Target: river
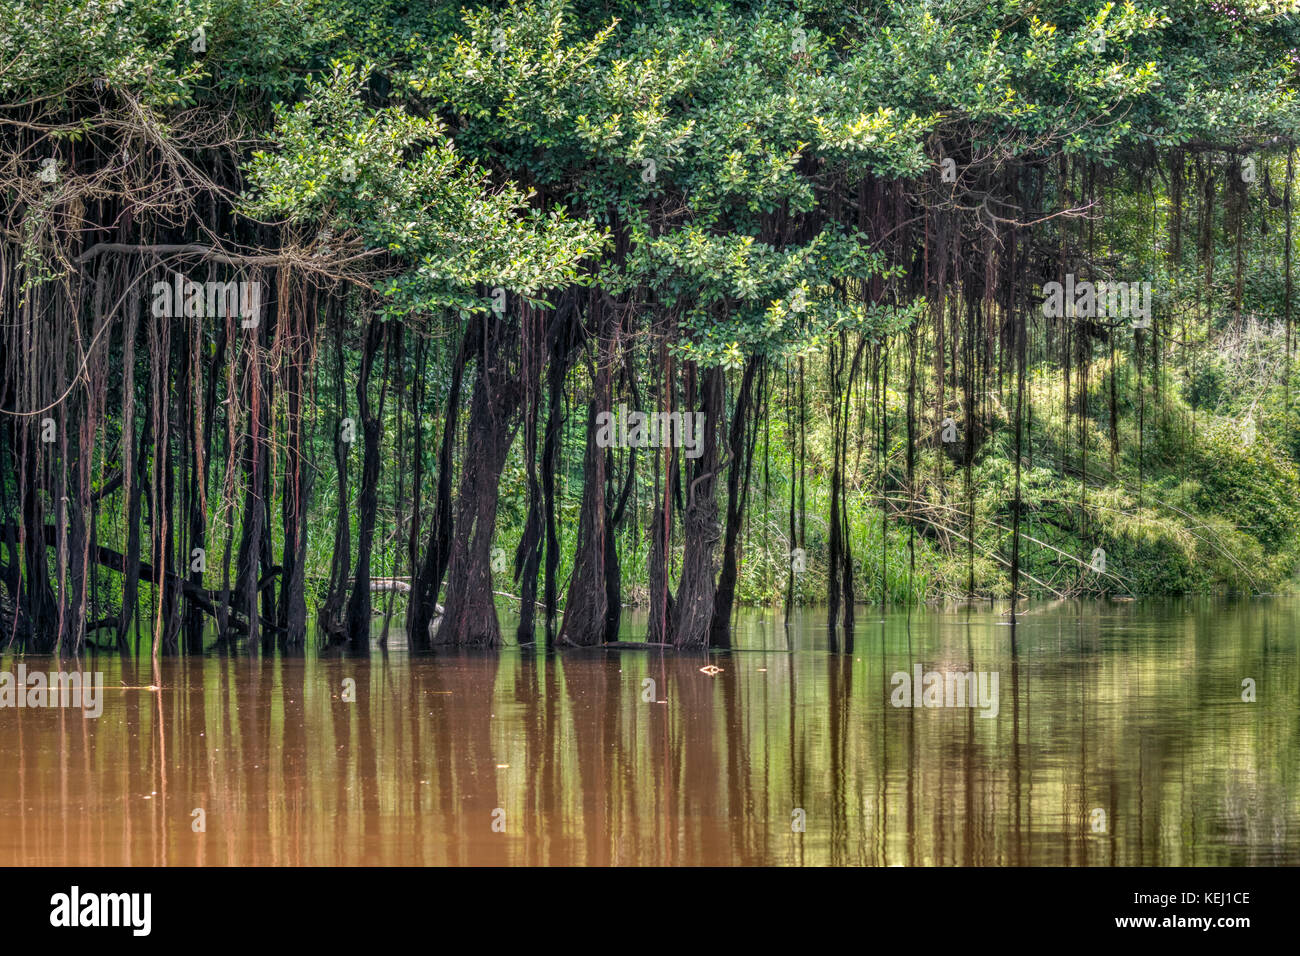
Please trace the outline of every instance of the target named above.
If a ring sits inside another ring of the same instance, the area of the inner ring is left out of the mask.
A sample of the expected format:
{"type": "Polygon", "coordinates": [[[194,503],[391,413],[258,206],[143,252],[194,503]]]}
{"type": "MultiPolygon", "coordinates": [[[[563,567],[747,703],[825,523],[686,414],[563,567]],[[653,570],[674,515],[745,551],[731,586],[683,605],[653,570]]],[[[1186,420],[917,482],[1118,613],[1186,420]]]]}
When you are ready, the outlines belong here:
{"type": "MultiPolygon", "coordinates": [[[[732,651],[683,655],[653,650],[568,650],[550,657],[511,645],[498,653],[407,655],[400,631],[366,657],[217,654],[152,663],[100,653],[84,666],[104,674],[102,715],[90,719],[74,708],[0,708],[0,865],[298,865],[383,864],[1203,865],[1300,863],[1300,598],[1270,597],[1030,604],[1013,632],[1000,608],[889,610],[860,606],[852,650],[829,652],[823,611],[806,609],[786,631],[772,611],[742,611],[732,651]],[[957,706],[904,706],[932,671],[941,682],[929,702],[957,706]],[[976,690],[963,704],[951,691],[976,690]]],[[[5,655],[0,671],[60,665],[5,655]]],[[[623,639],[642,639],[645,619],[631,614],[623,639]]]]}

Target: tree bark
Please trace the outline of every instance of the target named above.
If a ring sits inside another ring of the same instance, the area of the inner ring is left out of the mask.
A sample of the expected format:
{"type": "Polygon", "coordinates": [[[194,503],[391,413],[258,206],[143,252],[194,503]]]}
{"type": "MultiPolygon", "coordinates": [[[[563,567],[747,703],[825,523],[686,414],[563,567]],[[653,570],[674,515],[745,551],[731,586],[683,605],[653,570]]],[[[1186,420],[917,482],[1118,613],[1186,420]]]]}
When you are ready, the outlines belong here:
{"type": "Polygon", "coordinates": [[[508,334],[502,323],[490,315],[485,318],[484,347],[480,355],[478,375],[475,383],[449,563],[445,614],[431,642],[436,645],[501,646],[502,638],[493,596],[492,577],[492,546],[501,474],[513,434],[511,423],[523,397],[520,382],[507,363],[505,340],[508,334]]]}
{"type": "Polygon", "coordinates": [[[720,463],[718,454],[717,425],[723,410],[723,370],[716,365],[703,373],[700,407],[704,415],[703,450],[688,470],[686,499],[683,517],[683,566],[676,599],[672,640],[673,646],[702,648],[708,645],[715,604],[716,590],[714,553],[721,534],[715,488],[720,463]]]}

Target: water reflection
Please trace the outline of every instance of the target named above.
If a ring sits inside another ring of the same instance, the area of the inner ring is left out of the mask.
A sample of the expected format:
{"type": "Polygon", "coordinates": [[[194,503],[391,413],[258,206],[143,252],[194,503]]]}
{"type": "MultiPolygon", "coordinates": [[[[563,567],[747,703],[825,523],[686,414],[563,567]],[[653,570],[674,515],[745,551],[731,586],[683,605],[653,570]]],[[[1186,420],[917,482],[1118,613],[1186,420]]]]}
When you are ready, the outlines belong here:
{"type": "Polygon", "coordinates": [[[777,614],[746,614],[730,653],[677,655],[647,650],[574,650],[551,657],[512,647],[499,654],[447,654],[413,659],[391,648],[369,658],[214,656],[150,664],[101,654],[92,665],[106,674],[103,716],[93,721],[70,709],[0,709],[0,863],[116,865],[488,864],[1187,865],[1300,863],[1300,657],[1296,640],[1300,601],[1274,599],[1037,606],[1013,632],[990,610],[890,612],[861,608],[852,653],[828,653],[822,616],[810,610],[786,633],[777,614]],[[895,707],[893,674],[997,672],[997,717],[970,707],[895,707]],[[1257,682],[1256,703],[1241,700],[1245,677],[1257,682]],[[194,833],[194,809],[204,810],[206,831],[194,833]]]}

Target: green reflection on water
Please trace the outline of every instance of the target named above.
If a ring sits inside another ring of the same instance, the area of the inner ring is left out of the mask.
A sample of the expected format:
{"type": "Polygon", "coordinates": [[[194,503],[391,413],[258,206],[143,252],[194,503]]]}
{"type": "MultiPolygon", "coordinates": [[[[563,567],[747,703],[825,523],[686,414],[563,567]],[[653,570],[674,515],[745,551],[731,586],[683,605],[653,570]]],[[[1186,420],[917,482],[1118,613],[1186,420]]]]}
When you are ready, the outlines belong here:
{"type": "MultiPolygon", "coordinates": [[[[0,709],[0,864],[545,864],[1192,865],[1300,863],[1300,707],[1299,600],[1275,599],[1038,605],[1012,630],[991,610],[888,612],[861,607],[852,651],[828,653],[823,615],[810,610],[786,633],[771,613],[743,613],[733,653],[575,650],[548,657],[512,646],[497,654],[446,654],[411,659],[396,638],[368,658],[213,656],[150,663],[101,654],[87,665],[105,674],[104,715],[88,721],[77,710],[0,709]],[[966,707],[893,707],[891,675],[922,671],[998,673],[997,717],[966,707]],[[1257,702],[1241,701],[1243,678],[1257,681],[1257,702]],[[206,832],[192,832],[193,809],[206,813],[206,832]],[[356,702],[342,701],[346,677],[356,681],[356,702]],[[806,831],[791,832],[794,810],[804,810],[806,831]]],[[[639,639],[645,623],[632,615],[623,637],[639,639]]]]}

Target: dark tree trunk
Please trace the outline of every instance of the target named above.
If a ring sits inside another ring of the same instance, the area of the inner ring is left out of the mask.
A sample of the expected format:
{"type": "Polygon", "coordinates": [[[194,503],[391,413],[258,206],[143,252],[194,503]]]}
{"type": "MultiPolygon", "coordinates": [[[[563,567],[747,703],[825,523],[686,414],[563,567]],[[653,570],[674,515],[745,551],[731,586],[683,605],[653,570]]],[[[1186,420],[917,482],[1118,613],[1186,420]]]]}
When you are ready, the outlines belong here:
{"type": "MultiPolygon", "coordinates": [[[[621,623],[621,573],[616,544],[616,534],[623,521],[630,493],[635,483],[636,465],[635,451],[630,452],[628,462],[628,471],[616,506],[609,518],[605,539],[606,613],[604,643],[617,642],[621,623]]],[[[613,452],[607,450],[606,461],[607,499],[612,496],[613,452]]]]}
{"type": "Polygon", "coordinates": [[[610,530],[607,479],[607,452],[597,444],[597,414],[612,410],[612,385],[616,346],[612,309],[608,310],[600,297],[596,295],[592,302],[593,323],[597,331],[597,358],[593,398],[589,404],[583,474],[583,496],[574,564],[558,643],[585,646],[601,643],[605,639],[609,595],[606,578],[610,530]]]}
{"type": "MultiPolygon", "coordinates": [[[[649,610],[648,639],[651,643],[672,643],[675,621],[675,602],[671,592],[668,563],[672,545],[675,510],[673,504],[673,492],[678,477],[678,455],[672,447],[666,447],[654,457],[656,486],[658,498],[652,518],[649,569],[650,606],[649,610]],[[663,465],[662,486],[658,481],[661,461],[663,465]]],[[[672,412],[674,403],[673,366],[661,346],[661,363],[665,370],[662,382],[661,401],[665,411],[672,412]]]]}
{"type": "Polygon", "coordinates": [[[335,428],[334,453],[336,475],[335,526],[334,545],[329,583],[324,605],[320,614],[320,623],[330,643],[335,643],[343,630],[342,613],[351,549],[347,460],[351,442],[345,434],[347,415],[344,355],[342,333],[344,310],[342,301],[331,302],[335,327],[336,383],[336,406],[338,418],[335,428]]]}
{"type": "MultiPolygon", "coordinates": [[[[287,459],[282,488],[283,570],[279,608],[282,645],[291,648],[300,648],[306,643],[307,613],[305,595],[305,576],[307,533],[306,519],[314,473],[305,454],[303,403],[309,358],[315,323],[312,321],[317,304],[315,296],[305,295],[296,322],[291,322],[286,392],[287,415],[287,459]]],[[[285,322],[290,320],[286,309],[285,322]]]]}
{"type": "Polygon", "coordinates": [[[424,557],[413,584],[407,615],[408,642],[418,648],[428,648],[430,641],[430,626],[437,612],[437,600],[452,548],[453,517],[451,508],[452,456],[457,428],[464,368],[469,356],[475,352],[481,335],[481,323],[470,322],[463,335],[460,347],[453,366],[438,462],[438,479],[433,520],[424,557]]]}
{"type": "MultiPolygon", "coordinates": [[[[558,644],[584,646],[598,644],[604,639],[608,596],[605,579],[606,563],[606,542],[608,531],[606,489],[606,453],[596,442],[596,417],[601,408],[602,400],[593,399],[589,404],[583,474],[584,485],[573,571],[570,580],[563,620],[557,639],[558,644]]],[[[597,394],[602,394],[603,386],[598,381],[597,394]]],[[[598,372],[598,380],[603,375],[607,378],[608,373],[598,372]]]]}
{"type": "Polygon", "coordinates": [[[761,357],[750,357],[745,366],[729,429],[729,450],[732,457],[728,467],[727,510],[722,569],[718,580],[715,610],[711,626],[710,644],[716,647],[730,647],[730,624],[738,572],[738,545],[748,494],[750,471],[757,429],[750,426],[753,384],[755,374],[761,364],[761,357]]]}
{"type": "Polygon", "coordinates": [[[560,559],[560,550],[557,521],[555,474],[559,463],[560,445],[565,418],[563,412],[563,385],[581,337],[581,330],[576,303],[570,300],[559,307],[551,343],[547,384],[548,400],[548,418],[543,440],[542,467],[543,516],[545,527],[544,594],[546,646],[551,649],[555,642],[558,607],[558,571],[560,559]]]}
{"type": "MultiPolygon", "coordinates": [[[[186,539],[181,555],[181,564],[189,582],[194,587],[202,589],[202,574],[194,569],[194,550],[206,548],[206,510],[204,496],[205,484],[202,478],[202,447],[199,426],[199,406],[195,385],[201,378],[201,350],[193,344],[182,353],[182,381],[181,419],[185,422],[184,447],[185,500],[188,506],[186,539]]],[[[185,648],[188,653],[202,652],[203,615],[201,611],[190,601],[184,601],[183,626],[185,648]]],[[[192,335],[197,339],[200,326],[196,323],[192,335]]]]}
{"type": "MultiPolygon", "coordinates": [[[[140,492],[142,482],[144,454],[137,455],[135,411],[135,342],[141,303],[139,293],[128,295],[123,332],[123,399],[121,457],[123,472],[123,489],[126,500],[126,553],[127,563],[122,582],[122,603],[119,610],[117,634],[117,643],[120,650],[127,649],[127,635],[135,614],[138,589],[139,539],[140,492]]],[[[140,448],[148,444],[147,435],[140,448]]]]}
{"type": "Polygon", "coordinates": [[[247,636],[252,643],[260,640],[259,584],[268,514],[267,492],[268,482],[266,473],[269,461],[266,433],[267,398],[262,383],[263,370],[254,330],[250,330],[249,341],[245,346],[249,401],[248,432],[245,438],[246,455],[243,464],[246,475],[242,533],[238,552],[234,607],[244,616],[248,626],[247,636]]]}
{"type": "Polygon", "coordinates": [[[700,408],[705,417],[703,432],[703,450],[688,470],[686,499],[683,517],[683,566],[676,599],[672,643],[678,647],[707,647],[714,612],[716,589],[714,555],[721,533],[715,489],[717,473],[721,466],[718,455],[717,425],[724,408],[723,370],[716,366],[705,370],[702,379],[700,408]]]}
{"type": "Polygon", "coordinates": [[[493,598],[491,555],[501,473],[514,431],[511,425],[522,399],[521,383],[506,359],[508,332],[500,321],[490,315],[484,319],[486,327],[472,402],[463,470],[459,490],[452,546],[447,569],[447,596],[445,613],[433,639],[435,645],[464,645],[494,647],[502,643],[500,627],[493,598]]]}
{"type": "Polygon", "coordinates": [[[541,398],[540,376],[551,348],[547,338],[558,334],[557,322],[550,323],[548,330],[543,327],[541,310],[526,306],[522,311],[521,365],[524,369],[524,454],[527,478],[527,514],[515,557],[515,580],[520,592],[519,622],[516,631],[516,641],[523,646],[536,643],[536,599],[539,573],[543,551],[543,494],[538,471],[539,429],[541,398]]]}
{"type": "Polygon", "coordinates": [[[358,497],[358,550],[345,622],[345,630],[351,643],[361,648],[368,645],[372,606],[370,584],[370,569],[377,509],[377,494],[380,471],[380,440],[384,387],[382,383],[377,413],[372,408],[369,393],[369,383],[375,355],[384,339],[384,323],[372,315],[367,328],[356,390],[360,423],[364,443],[361,486],[358,497]]]}

